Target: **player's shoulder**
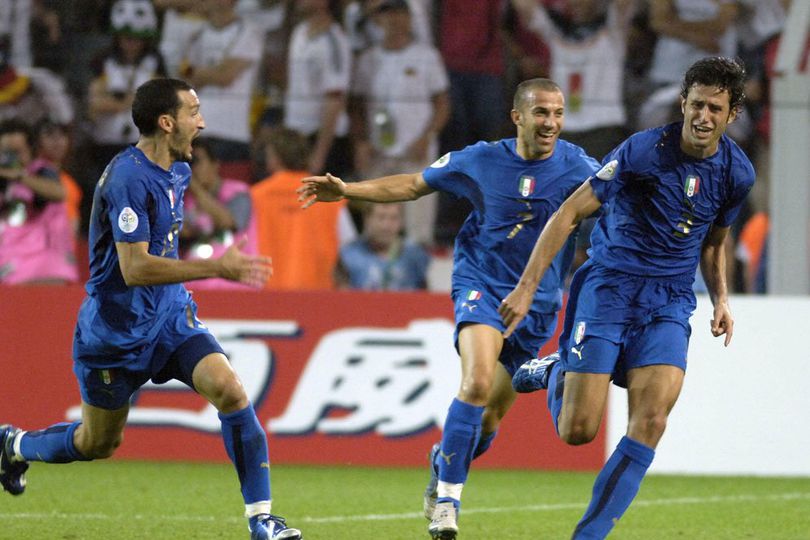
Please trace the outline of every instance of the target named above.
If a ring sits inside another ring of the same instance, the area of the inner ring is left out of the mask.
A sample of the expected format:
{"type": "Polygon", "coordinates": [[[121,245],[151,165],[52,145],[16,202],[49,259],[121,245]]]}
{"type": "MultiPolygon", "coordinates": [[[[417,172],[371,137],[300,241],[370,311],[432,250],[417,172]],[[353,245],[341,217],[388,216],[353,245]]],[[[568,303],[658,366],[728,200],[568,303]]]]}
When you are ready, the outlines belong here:
{"type": "Polygon", "coordinates": [[[756,175],[754,167],[747,155],[737,143],[732,138],[727,135],[723,135],[722,139],[722,143],[727,149],[726,153],[729,167],[731,173],[730,175],[735,181],[745,184],[753,184],[756,175]]]}
{"type": "Polygon", "coordinates": [[[171,172],[176,175],[181,176],[191,176],[191,168],[189,163],[185,161],[174,161],[171,166],[171,172]]]}
{"type": "Polygon", "coordinates": [[[482,160],[488,161],[497,156],[505,155],[508,151],[503,148],[501,144],[504,141],[494,141],[490,142],[482,141],[467,146],[459,150],[454,150],[446,153],[440,157],[429,166],[429,169],[439,169],[458,170],[463,169],[470,164],[476,163],[482,160]]]}
{"type": "Polygon", "coordinates": [[[673,123],[665,125],[658,126],[638,131],[632,134],[621,145],[638,152],[645,152],[656,147],[660,148],[679,140],[680,134],[677,123],[673,123]]]}
{"type": "Polygon", "coordinates": [[[487,141],[479,141],[466,147],[458,152],[473,155],[484,154],[482,155],[501,154],[507,151],[509,141],[515,139],[499,139],[501,140],[487,141]]]}
{"type": "Polygon", "coordinates": [[[558,139],[555,152],[562,156],[565,161],[574,166],[583,167],[594,170],[598,169],[600,163],[594,158],[587,154],[586,150],[580,146],[563,139],[558,139]]]}
{"type": "Polygon", "coordinates": [[[109,185],[124,182],[128,182],[132,177],[136,177],[142,174],[143,163],[142,162],[142,155],[139,156],[137,152],[133,152],[134,148],[130,146],[116,154],[110,162],[105,172],[105,183],[109,185]]]}
{"type": "Polygon", "coordinates": [[[661,155],[678,148],[679,132],[676,124],[669,124],[639,131],[630,135],[609,154],[603,160],[604,165],[614,160],[622,164],[622,168],[630,167],[636,170],[644,170],[653,169],[661,165],[661,155]]]}

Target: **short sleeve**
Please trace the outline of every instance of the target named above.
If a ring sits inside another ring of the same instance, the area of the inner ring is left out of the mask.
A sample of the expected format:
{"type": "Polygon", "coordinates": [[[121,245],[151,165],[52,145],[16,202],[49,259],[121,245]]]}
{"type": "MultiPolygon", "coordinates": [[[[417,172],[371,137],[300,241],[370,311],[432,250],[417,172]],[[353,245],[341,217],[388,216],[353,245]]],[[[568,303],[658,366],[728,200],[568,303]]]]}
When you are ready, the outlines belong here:
{"type": "Polygon", "coordinates": [[[620,191],[625,181],[629,176],[630,171],[628,155],[630,154],[631,146],[631,139],[628,139],[604,157],[601,168],[591,177],[591,187],[596,197],[603,203],[607,201],[620,191]]]}
{"type": "Polygon", "coordinates": [[[755,179],[755,173],[750,161],[746,158],[735,163],[731,172],[732,190],[728,201],[720,210],[714,222],[714,224],[720,227],[728,227],[735,221],[743,205],[748,194],[753,186],[755,179]]]}
{"type": "Polygon", "coordinates": [[[470,177],[465,172],[468,159],[468,150],[453,152],[449,152],[438,159],[423,171],[423,177],[428,185],[434,190],[446,192],[454,195],[458,197],[468,197],[470,177]]]}
{"type": "Polygon", "coordinates": [[[117,175],[108,181],[103,194],[107,210],[107,216],[110,221],[113,237],[116,242],[125,242],[130,243],[146,241],[150,240],[149,212],[148,205],[150,196],[141,180],[133,177],[125,171],[113,171],[117,175]]]}

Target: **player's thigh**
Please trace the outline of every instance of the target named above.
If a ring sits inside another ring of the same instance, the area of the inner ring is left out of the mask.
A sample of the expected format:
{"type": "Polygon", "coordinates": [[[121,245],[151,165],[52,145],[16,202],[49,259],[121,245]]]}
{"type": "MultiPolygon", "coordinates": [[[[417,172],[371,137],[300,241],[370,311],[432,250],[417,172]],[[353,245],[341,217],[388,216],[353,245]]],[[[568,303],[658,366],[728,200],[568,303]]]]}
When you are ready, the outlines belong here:
{"type": "Polygon", "coordinates": [[[517,395],[512,386],[512,377],[507,371],[502,364],[497,364],[493,383],[482,421],[482,428],[483,432],[488,433],[494,432],[498,427],[501,420],[506,414],[513,404],[517,395]]]}
{"type": "Polygon", "coordinates": [[[196,365],[192,373],[192,379],[195,390],[215,406],[220,412],[228,413],[243,409],[248,405],[248,399],[241,382],[235,371],[225,355],[218,352],[213,352],[202,358],[196,365]]]}
{"type": "Polygon", "coordinates": [[[462,326],[459,331],[458,344],[462,367],[462,383],[461,393],[469,392],[475,394],[485,393],[480,399],[486,400],[493,383],[500,353],[503,345],[503,337],[500,331],[486,324],[470,323],[462,326]]]}
{"type": "Polygon", "coordinates": [[[84,455],[91,454],[93,448],[113,448],[120,443],[128,415],[129,409],[129,404],[111,410],[95,406],[83,401],[82,406],[82,422],[81,429],[77,430],[77,447],[84,455]]]}
{"type": "Polygon", "coordinates": [[[463,325],[459,332],[458,342],[462,365],[462,376],[479,372],[487,372],[490,379],[494,374],[497,361],[503,345],[503,338],[500,331],[488,325],[472,323],[463,325]]]}
{"type": "Polygon", "coordinates": [[[568,442],[576,444],[590,441],[596,435],[604,413],[611,377],[610,373],[592,373],[566,372],[563,393],[563,403],[558,422],[558,429],[562,438],[568,442]]]}
{"type": "Polygon", "coordinates": [[[656,446],[665,429],[668,416],[677,401],[682,388],[685,371],[678,366],[667,364],[655,364],[642,367],[630,369],[627,374],[628,405],[629,415],[628,436],[651,447],[656,446]]]}

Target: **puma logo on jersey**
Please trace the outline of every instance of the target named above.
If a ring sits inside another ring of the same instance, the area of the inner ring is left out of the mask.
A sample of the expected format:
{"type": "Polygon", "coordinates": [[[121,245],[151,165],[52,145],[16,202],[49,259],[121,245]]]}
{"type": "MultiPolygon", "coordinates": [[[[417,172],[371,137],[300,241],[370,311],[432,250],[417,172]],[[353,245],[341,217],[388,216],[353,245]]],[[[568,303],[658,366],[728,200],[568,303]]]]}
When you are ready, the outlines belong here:
{"type": "Polygon", "coordinates": [[[464,302],[461,307],[464,308],[466,307],[471,313],[475,310],[474,309],[478,307],[477,305],[466,303],[468,302],[464,302]]]}
{"type": "Polygon", "coordinates": [[[439,456],[443,459],[444,459],[448,466],[451,464],[452,457],[456,455],[456,453],[455,452],[448,455],[446,454],[441,450],[439,452],[439,456]]]}
{"type": "Polygon", "coordinates": [[[579,357],[580,361],[582,361],[582,351],[584,347],[584,345],[583,345],[579,347],[579,349],[578,351],[576,347],[571,347],[571,351],[579,357]]]}

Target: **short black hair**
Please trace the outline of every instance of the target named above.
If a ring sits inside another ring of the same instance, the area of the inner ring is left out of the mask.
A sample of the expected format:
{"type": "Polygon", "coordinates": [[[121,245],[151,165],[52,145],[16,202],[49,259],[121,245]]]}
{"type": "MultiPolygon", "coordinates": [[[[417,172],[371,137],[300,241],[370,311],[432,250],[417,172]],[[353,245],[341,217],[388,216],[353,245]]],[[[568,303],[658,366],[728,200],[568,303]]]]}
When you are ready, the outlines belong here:
{"type": "Polygon", "coordinates": [[[155,78],[142,84],[136,91],[132,106],[132,118],[141,135],[146,136],[154,135],[158,129],[158,120],[161,115],[166,114],[175,115],[182,104],[177,92],[193,90],[191,86],[183,80],[168,78],[155,78]]]}
{"type": "Polygon", "coordinates": [[[746,70],[743,63],[740,59],[716,56],[704,58],[695,62],[685,73],[681,88],[681,98],[686,99],[690,89],[696,84],[707,86],[714,86],[729,92],[730,111],[740,111],[745,99],[744,87],[746,78],[746,70]]]}
{"type": "Polygon", "coordinates": [[[522,82],[517,86],[513,100],[513,109],[520,110],[528,101],[528,94],[535,89],[551,92],[563,92],[557,83],[550,79],[544,78],[534,78],[522,82]]]}

